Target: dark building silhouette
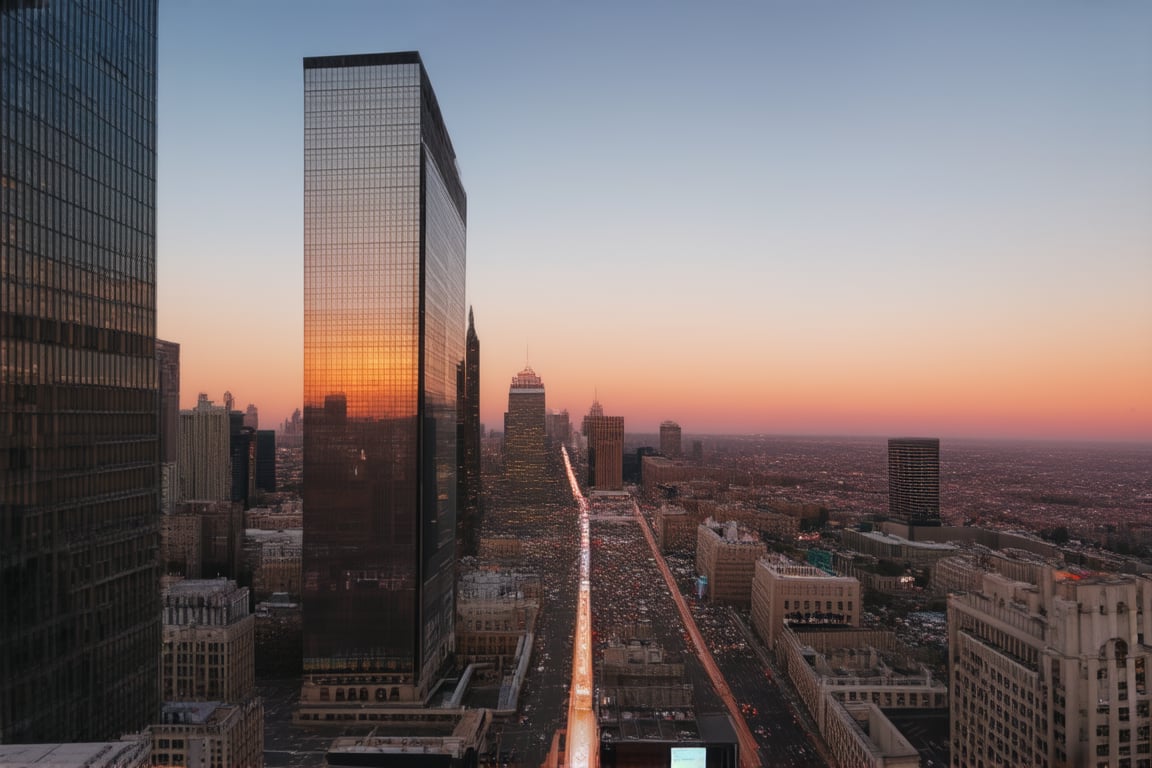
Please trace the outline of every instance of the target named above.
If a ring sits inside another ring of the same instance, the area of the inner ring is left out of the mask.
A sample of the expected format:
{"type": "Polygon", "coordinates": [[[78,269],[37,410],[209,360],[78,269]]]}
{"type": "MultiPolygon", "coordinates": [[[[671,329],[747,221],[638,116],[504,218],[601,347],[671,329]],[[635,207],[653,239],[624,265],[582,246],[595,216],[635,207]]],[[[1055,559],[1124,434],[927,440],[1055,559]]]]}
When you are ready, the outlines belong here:
{"type": "Polygon", "coordinates": [[[451,657],[454,643],[454,586],[457,491],[457,366],[465,356],[465,261],[466,199],[451,143],[419,53],[409,52],[304,58],[304,269],[303,608],[304,680],[298,717],[323,719],[331,677],[364,689],[368,701],[424,701],[451,657]]]}
{"type": "Polygon", "coordinates": [[[155,347],[159,394],[159,417],[160,477],[161,486],[160,497],[161,512],[170,513],[178,491],[178,481],[177,469],[179,449],[178,432],[180,421],[179,397],[180,393],[180,375],[179,344],[157,339],[155,347]]]}
{"type": "Polygon", "coordinates": [[[231,480],[231,500],[241,503],[246,510],[250,505],[250,501],[255,494],[256,442],[256,430],[245,425],[245,413],[233,410],[229,412],[229,449],[231,480]]]}
{"type": "Polygon", "coordinates": [[[473,311],[470,307],[469,311],[464,360],[458,367],[457,393],[458,453],[457,481],[458,485],[457,557],[477,555],[477,533],[482,518],[481,465],[480,378],[480,343],[475,328],[473,311]]]}
{"type": "Polygon", "coordinates": [[[674,421],[668,420],[660,424],[660,453],[669,458],[679,458],[682,456],[681,433],[680,425],[674,421]]]}
{"type": "Polygon", "coordinates": [[[276,491],[276,434],[274,430],[256,430],[256,453],[255,486],[257,491],[271,493],[276,491]]]}
{"type": "Polygon", "coordinates": [[[508,409],[504,418],[504,443],[505,475],[517,486],[523,488],[539,486],[543,481],[545,470],[546,427],[545,420],[545,390],[542,380],[529,365],[513,377],[509,388],[508,409]]]}
{"type": "Polygon", "coordinates": [[[892,438],[888,442],[889,516],[912,526],[940,526],[939,487],[939,440],[935,438],[892,438]]]}
{"type": "Polygon", "coordinates": [[[156,356],[156,1],[92,2],[0,2],[0,350],[0,570],[0,742],[103,741],[142,728],[158,716],[160,458],[156,356]]]}

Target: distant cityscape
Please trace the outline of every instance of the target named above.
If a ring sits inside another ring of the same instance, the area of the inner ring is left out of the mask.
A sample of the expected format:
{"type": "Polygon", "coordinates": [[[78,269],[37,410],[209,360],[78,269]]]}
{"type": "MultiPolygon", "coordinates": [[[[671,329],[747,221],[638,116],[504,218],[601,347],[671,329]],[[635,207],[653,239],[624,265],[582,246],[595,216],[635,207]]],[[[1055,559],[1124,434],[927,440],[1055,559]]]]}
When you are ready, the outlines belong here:
{"type": "Polygon", "coordinates": [[[627,431],[626,417],[592,391],[585,415],[548,406],[548,370],[489,371],[481,358],[484,309],[465,305],[467,198],[452,141],[421,55],[413,51],[304,58],[304,389],[302,406],[274,429],[261,421],[256,394],[198,393],[195,408],[181,409],[181,343],[156,338],[156,2],[0,4],[3,181],[0,484],[0,768],[311,766],[671,766],[675,768],[1001,766],[1152,768],[1152,445],[960,441],[930,436],[806,437],[701,434],[674,412],[651,435],[627,431]],[[503,425],[491,430],[480,423],[480,375],[510,379],[503,425]]]}

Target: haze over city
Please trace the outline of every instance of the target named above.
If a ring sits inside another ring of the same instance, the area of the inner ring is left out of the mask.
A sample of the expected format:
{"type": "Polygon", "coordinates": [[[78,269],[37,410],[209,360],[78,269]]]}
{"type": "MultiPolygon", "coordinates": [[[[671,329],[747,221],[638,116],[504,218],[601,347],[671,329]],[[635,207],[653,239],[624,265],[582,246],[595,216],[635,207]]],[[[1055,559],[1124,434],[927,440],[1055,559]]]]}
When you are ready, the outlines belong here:
{"type": "Polygon", "coordinates": [[[595,395],[634,432],[653,432],[661,419],[676,418],[688,433],[900,434],[1141,440],[1152,438],[1152,99],[1152,7],[1135,3],[869,3],[596,3],[579,5],[255,2],[160,5],[158,335],[182,344],[183,408],[203,392],[259,405],[262,424],[275,425],[301,405],[301,57],[374,50],[421,50],[451,131],[469,198],[467,290],[483,345],[482,419],[489,428],[500,428],[509,379],[528,362],[545,379],[550,407],[583,414],[595,395]]]}

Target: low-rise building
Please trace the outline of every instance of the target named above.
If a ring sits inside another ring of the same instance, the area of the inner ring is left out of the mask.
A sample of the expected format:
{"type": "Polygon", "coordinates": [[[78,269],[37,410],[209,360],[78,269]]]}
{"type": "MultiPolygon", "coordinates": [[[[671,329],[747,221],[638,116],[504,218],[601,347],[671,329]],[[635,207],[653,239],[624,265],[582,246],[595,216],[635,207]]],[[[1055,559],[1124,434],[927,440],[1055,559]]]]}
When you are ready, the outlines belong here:
{"type": "Polygon", "coordinates": [[[860,626],[861,602],[860,582],[856,578],[831,575],[815,567],[797,564],[785,558],[764,556],[756,561],[752,589],[752,619],[755,630],[770,648],[775,646],[776,639],[785,625],[802,626],[860,626]]]}
{"type": "Polygon", "coordinates": [[[217,702],[169,702],[164,705],[160,723],[152,726],[152,765],[176,768],[257,768],[263,765],[263,707],[260,699],[253,697],[242,703],[228,704],[217,702]]]}
{"type": "Polygon", "coordinates": [[[707,595],[710,601],[740,606],[750,606],[753,575],[756,562],[766,551],[766,547],[759,537],[746,531],[741,531],[736,523],[719,524],[706,522],[697,527],[696,570],[707,579],[707,595]]]}

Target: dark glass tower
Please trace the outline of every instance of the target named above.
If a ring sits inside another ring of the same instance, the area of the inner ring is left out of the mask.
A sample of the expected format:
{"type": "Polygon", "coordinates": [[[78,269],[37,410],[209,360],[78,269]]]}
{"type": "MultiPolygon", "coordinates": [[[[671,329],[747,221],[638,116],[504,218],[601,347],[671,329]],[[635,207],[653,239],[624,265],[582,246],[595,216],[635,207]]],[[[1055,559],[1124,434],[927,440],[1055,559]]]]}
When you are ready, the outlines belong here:
{"type": "Polygon", "coordinates": [[[939,491],[939,438],[893,438],[888,440],[889,493],[889,515],[911,526],[940,526],[939,491]]]}
{"type": "Polygon", "coordinates": [[[454,568],[457,477],[457,366],[464,357],[466,199],[447,132],[428,77],[417,52],[307,58],[304,62],[304,521],[303,576],[305,689],[318,680],[342,679],[347,683],[389,683],[388,688],[367,688],[371,700],[421,701],[450,657],[454,642],[454,568]]]}
{"type": "Polygon", "coordinates": [[[458,372],[458,511],[457,556],[476,555],[478,548],[477,533],[482,515],[481,503],[480,400],[480,343],[475,329],[473,311],[469,308],[468,327],[465,346],[465,358],[458,372]]]}
{"type": "Polygon", "coordinates": [[[504,417],[504,446],[505,474],[519,493],[540,489],[545,476],[546,436],[546,394],[542,380],[529,365],[513,377],[509,388],[508,409],[504,417]]]}
{"type": "Polygon", "coordinates": [[[156,0],[0,2],[0,724],[0,742],[103,740],[141,729],[158,716],[158,654],[160,649],[158,419],[155,323],[156,0]]]}

